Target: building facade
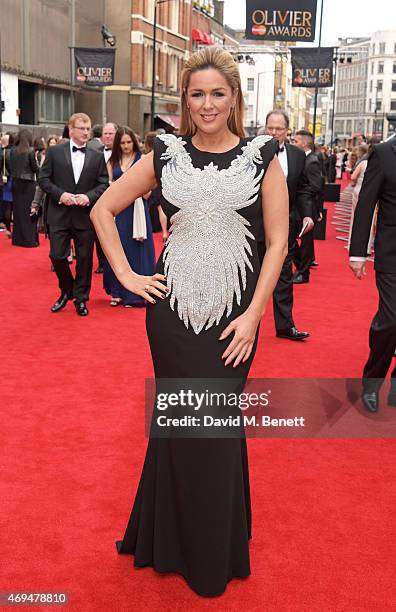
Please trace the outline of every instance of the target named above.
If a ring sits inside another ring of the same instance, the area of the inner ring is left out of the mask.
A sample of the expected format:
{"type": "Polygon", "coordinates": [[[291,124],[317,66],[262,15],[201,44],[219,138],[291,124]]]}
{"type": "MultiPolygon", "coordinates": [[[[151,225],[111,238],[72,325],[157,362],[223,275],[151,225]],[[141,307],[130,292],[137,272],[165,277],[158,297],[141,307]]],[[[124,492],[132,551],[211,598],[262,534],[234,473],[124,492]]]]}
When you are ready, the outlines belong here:
{"type": "Polygon", "coordinates": [[[101,29],[105,12],[105,0],[2,0],[1,7],[1,85],[4,110],[2,117],[3,128],[11,127],[19,124],[52,128],[60,128],[65,124],[73,109],[85,92],[89,97],[93,96],[89,106],[97,121],[100,117],[101,100],[99,92],[90,92],[88,88],[74,87],[72,83],[71,70],[71,46],[102,46],[101,29]]]}
{"type": "Polygon", "coordinates": [[[156,37],[156,70],[153,76],[154,8],[154,0],[132,0],[131,41],[131,73],[129,97],[129,125],[141,135],[151,129],[151,95],[153,80],[155,78],[155,107],[154,128],[177,128],[179,124],[180,102],[180,79],[184,63],[189,55],[191,47],[191,22],[192,6],[190,0],[171,0],[159,4],[157,10],[156,37]]]}
{"type": "Polygon", "coordinates": [[[340,144],[350,146],[356,144],[362,135],[369,137],[376,136],[384,140],[396,131],[396,31],[377,31],[369,38],[360,38],[341,40],[337,51],[337,70],[335,100],[334,127],[334,139],[340,144]]]}

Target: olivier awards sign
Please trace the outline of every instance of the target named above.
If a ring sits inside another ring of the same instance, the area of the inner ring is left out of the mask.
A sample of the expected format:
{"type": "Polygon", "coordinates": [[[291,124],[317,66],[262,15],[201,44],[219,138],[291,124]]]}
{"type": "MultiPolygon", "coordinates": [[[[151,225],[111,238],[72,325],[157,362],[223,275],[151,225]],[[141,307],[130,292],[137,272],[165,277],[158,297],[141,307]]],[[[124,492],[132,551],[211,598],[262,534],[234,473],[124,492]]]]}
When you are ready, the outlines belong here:
{"type": "Polygon", "coordinates": [[[320,49],[311,47],[311,48],[291,48],[292,72],[293,70],[292,83],[292,87],[331,87],[333,83],[333,63],[334,47],[321,47],[320,49]]]}
{"type": "Polygon", "coordinates": [[[109,86],[113,84],[114,80],[115,48],[79,48],[74,48],[75,70],[75,81],[79,84],[83,84],[91,86],[109,86]]]}
{"type": "Polygon", "coordinates": [[[246,38],[256,40],[295,41],[313,41],[315,37],[316,12],[317,0],[246,0],[246,38]]]}

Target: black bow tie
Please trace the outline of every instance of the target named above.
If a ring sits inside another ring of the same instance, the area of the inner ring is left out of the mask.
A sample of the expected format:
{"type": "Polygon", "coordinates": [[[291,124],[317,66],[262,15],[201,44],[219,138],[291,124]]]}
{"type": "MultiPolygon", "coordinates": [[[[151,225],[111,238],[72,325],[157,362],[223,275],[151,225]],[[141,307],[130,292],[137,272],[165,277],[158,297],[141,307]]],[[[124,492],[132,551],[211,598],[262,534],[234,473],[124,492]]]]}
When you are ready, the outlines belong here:
{"type": "Polygon", "coordinates": [[[285,149],[285,148],[286,147],[282,146],[280,147],[279,148],[278,153],[282,153],[285,149]]]}
{"type": "Polygon", "coordinates": [[[78,151],[84,154],[86,153],[86,145],[85,147],[81,147],[73,146],[72,149],[73,153],[74,152],[78,151]]]}
{"type": "Polygon", "coordinates": [[[105,147],[105,149],[103,150],[108,151],[112,151],[112,147],[105,147]]]}

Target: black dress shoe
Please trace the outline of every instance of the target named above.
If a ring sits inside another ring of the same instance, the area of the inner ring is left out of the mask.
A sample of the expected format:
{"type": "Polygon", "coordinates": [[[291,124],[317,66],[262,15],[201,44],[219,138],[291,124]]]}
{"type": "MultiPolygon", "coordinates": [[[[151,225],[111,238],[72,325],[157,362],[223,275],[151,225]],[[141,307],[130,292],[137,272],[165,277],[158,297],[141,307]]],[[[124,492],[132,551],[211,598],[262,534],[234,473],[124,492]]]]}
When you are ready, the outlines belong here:
{"type": "Polygon", "coordinates": [[[276,335],[278,337],[293,340],[303,340],[311,335],[307,332],[300,331],[295,328],[296,327],[291,327],[291,328],[283,330],[277,330],[276,335]]]}
{"type": "Polygon", "coordinates": [[[378,393],[374,391],[375,392],[369,392],[363,391],[362,396],[362,402],[366,410],[370,412],[370,413],[374,413],[378,412],[379,406],[379,404],[378,393]]]}
{"type": "Polygon", "coordinates": [[[52,313],[53,312],[57,312],[64,308],[65,307],[67,303],[71,298],[68,294],[64,293],[63,293],[53,305],[51,308],[52,313]]]}
{"type": "Polygon", "coordinates": [[[309,283],[309,277],[306,276],[298,273],[297,273],[293,275],[292,282],[295,284],[300,284],[309,283]]]}
{"type": "Polygon", "coordinates": [[[95,274],[103,274],[104,270],[103,272],[103,267],[99,265],[95,271],[95,274]]]}
{"type": "Polygon", "coordinates": [[[77,314],[81,316],[87,316],[88,314],[88,310],[86,306],[86,302],[82,300],[75,300],[74,303],[77,314]]]}

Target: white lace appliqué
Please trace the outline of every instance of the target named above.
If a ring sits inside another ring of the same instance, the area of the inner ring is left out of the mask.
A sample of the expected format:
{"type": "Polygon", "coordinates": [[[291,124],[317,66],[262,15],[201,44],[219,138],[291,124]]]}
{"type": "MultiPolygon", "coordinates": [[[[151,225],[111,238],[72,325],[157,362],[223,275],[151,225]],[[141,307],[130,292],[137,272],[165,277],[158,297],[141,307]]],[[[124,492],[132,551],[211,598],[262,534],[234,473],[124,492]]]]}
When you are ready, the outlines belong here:
{"type": "Polygon", "coordinates": [[[263,163],[260,150],[272,137],[264,135],[255,138],[242,147],[242,154],[237,156],[228,168],[220,170],[212,163],[202,169],[194,167],[189,153],[184,148],[185,142],[182,138],[164,134],[158,137],[168,146],[160,158],[169,162],[162,169],[161,183],[164,198],[180,210],[172,216],[170,233],[164,253],[164,268],[170,293],[170,305],[173,311],[177,302],[178,315],[188,329],[189,322],[195,333],[219,323],[225,311],[228,318],[232,310],[234,295],[239,306],[241,298],[241,288],[246,289],[246,267],[252,270],[249,256],[252,252],[247,238],[255,239],[248,229],[249,222],[236,211],[251,205],[256,199],[263,173],[263,168],[256,176],[257,164],[263,163]]]}

